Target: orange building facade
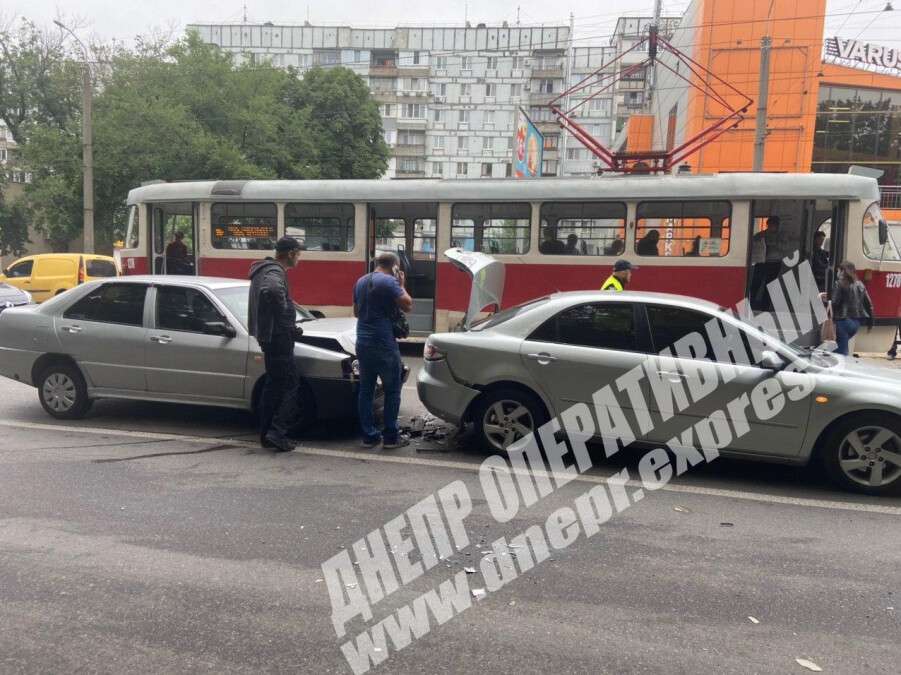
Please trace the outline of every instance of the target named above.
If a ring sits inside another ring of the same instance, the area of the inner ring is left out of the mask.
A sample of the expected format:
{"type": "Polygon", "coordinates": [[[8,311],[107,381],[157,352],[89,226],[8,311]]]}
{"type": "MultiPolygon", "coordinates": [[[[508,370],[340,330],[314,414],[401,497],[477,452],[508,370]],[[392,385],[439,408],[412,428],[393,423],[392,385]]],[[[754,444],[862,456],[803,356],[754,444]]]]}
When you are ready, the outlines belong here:
{"type": "MultiPolygon", "coordinates": [[[[766,0],[695,0],[687,9],[671,41],[674,46],[755,101],[738,127],[728,131],[686,160],[692,172],[714,173],[752,170],[754,162],[756,104],[760,82],[761,40],[767,36],[771,39],[769,89],[763,170],[775,172],[846,172],[852,163],[882,170],[883,202],[890,220],[901,220],[901,67],[884,67],[901,61],[896,50],[879,47],[874,51],[824,35],[826,0],[797,0],[791,3],[766,0]],[[846,58],[824,57],[824,42],[872,63],[858,64],[846,58]]],[[[658,68],[649,113],[629,120],[627,146],[629,150],[666,149],[675,147],[725,116],[724,107],[663,68],[658,68]]],[[[739,98],[724,88],[716,88],[730,104],[740,105],[739,98]]],[[[659,58],[676,69],[677,60],[665,52],[659,58]]]]}

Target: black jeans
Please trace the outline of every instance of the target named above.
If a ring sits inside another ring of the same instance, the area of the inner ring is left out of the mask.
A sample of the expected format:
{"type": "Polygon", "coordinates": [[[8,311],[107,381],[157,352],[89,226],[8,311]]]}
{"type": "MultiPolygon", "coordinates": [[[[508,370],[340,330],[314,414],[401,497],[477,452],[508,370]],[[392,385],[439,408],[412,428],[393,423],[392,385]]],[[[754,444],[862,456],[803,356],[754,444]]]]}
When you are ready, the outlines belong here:
{"type": "Polygon", "coordinates": [[[294,343],[293,336],[274,335],[271,342],[261,344],[264,355],[267,378],[260,400],[260,420],[262,437],[271,431],[274,436],[285,437],[290,428],[298,421],[300,413],[298,398],[299,381],[294,358],[294,343]]]}

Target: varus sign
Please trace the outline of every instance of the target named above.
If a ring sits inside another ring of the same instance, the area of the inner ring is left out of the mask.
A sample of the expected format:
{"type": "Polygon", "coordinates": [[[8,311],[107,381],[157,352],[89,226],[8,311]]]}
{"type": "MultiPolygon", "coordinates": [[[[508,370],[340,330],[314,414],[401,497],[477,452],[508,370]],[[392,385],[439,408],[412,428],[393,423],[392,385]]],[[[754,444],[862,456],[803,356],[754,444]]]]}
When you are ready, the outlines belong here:
{"type": "Polygon", "coordinates": [[[866,66],[873,66],[890,71],[895,75],[901,76],[901,50],[894,48],[871,44],[854,40],[844,40],[835,36],[826,40],[826,55],[866,66]]]}

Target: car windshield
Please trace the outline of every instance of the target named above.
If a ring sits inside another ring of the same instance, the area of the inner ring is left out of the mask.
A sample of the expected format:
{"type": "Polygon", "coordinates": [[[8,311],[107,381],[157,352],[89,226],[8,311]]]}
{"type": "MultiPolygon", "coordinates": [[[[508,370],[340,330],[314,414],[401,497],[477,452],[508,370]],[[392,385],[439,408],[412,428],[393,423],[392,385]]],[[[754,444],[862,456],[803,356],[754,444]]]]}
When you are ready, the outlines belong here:
{"type": "MultiPolygon", "coordinates": [[[[249,286],[236,286],[234,287],[223,288],[214,290],[214,294],[222,301],[233,315],[247,328],[247,322],[249,302],[249,286]]],[[[297,323],[314,320],[316,317],[302,306],[295,304],[296,320],[297,323]]]]}
{"type": "Polygon", "coordinates": [[[488,316],[473,322],[470,327],[470,331],[479,331],[499,325],[524,312],[540,306],[549,300],[549,297],[543,297],[511,307],[488,316]]]}

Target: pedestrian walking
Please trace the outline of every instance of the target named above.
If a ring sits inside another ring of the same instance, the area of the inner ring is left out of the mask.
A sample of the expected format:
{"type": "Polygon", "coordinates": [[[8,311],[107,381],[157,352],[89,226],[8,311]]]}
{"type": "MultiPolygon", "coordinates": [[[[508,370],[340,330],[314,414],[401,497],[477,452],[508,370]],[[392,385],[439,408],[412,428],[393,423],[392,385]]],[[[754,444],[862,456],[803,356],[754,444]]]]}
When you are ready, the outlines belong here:
{"type": "Polygon", "coordinates": [[[849,342],[856,334],[861,326],[866,324],[870,330],[873,326],[873,306],[869,295],[863,283],[858,280],[854,264],[849,261],[843,261],[839,267],[839,277],[833,290],[832,299],[832,308],[835,324],[837,348],[836,352],[843,355],[849,355],[849,342]]]}
{"type": "Polygon", "coordinates": [[[405,289],[405,275],[399,268],[399,259],[394,253],[386,252],[376,258],[374,271],[362,277],[356,282],[353,293],[354,314],[357,318],[356,351],[360,372],[358,407],[363,446],[371,448],[382,442],[383,449],[395,449],[409,444],[409,440],[399,434],[398,423],[402,382],[402,363],[395,333],[395,326],[399,312],[410,313],[414,303],[405,289]],[[384,395],[383,431],[375,426],[373,406],[377,379],[381,379],[384,395]]]}
{"type": "Polygon", "coordinates": [[[283,237],[276,242],[275,258],[270,257],[252,264],[250,271],[251,286],[249,294],[248,323],[250,334],[256,338],[264,354],[266,378],[259,405],[261,445],[282,452],[292,451],[297,445],[286,436],[290,428],[299,418],[298,388],[299,384],[294,355],[294,342],[303,332],[296,322],[296,312],[287,280],[286,271],[296,266],[301,248],[299,242],[291,237],[283,237]]]}
{"type": "Polygon", "coordinates": [[[614,265],[613,273],[606,279],[601,288],[602,291],[612,290],[613,291],[623,291],[626,285],[631,281],[632,271],[639,268],[631,264],[629,261],[620,259],[614,265]]]}

